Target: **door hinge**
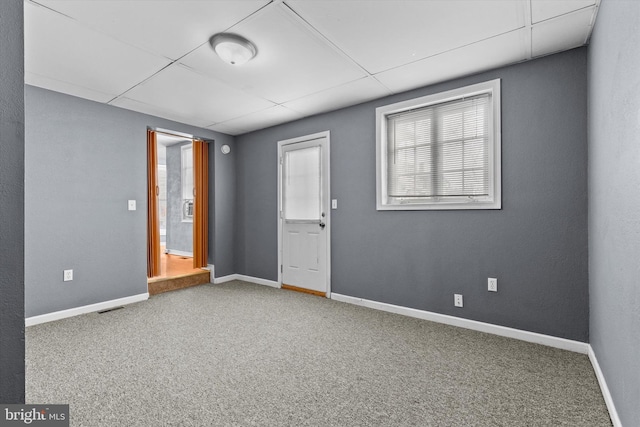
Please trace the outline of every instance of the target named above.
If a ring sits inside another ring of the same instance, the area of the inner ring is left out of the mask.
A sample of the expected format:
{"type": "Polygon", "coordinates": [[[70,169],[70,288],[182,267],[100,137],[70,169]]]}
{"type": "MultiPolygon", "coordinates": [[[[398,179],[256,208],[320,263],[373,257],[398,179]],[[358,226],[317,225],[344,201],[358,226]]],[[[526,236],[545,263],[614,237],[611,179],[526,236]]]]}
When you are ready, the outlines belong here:
{"type": "Polygon", "coordinates": [[[281,273],[283,273],[283,265],[279,266],[281,267],[281,273]]]}
{"type": "Polygon", "coordinates": [[[283,162],[283,158],[282,155],[279,159],[279,162],[282,166],[283,162]]]}

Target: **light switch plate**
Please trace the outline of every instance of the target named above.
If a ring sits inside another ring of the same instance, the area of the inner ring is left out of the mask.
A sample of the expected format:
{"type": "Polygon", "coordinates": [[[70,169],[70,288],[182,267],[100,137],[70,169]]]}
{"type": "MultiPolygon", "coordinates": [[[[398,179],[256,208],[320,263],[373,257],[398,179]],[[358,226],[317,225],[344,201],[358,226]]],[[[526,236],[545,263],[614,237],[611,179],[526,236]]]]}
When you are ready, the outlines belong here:
{"type": "Polygon", "coordinates": [[[131,211],[135,211],[136,209],[136,200],[128,200],[128,210],[131,211]]]}
{"type": "Polygon", "coordinates": [[[337,210],[337,199],[332,199],[331,202],[331,208],[335,210],[336,208],[337,210]]]}

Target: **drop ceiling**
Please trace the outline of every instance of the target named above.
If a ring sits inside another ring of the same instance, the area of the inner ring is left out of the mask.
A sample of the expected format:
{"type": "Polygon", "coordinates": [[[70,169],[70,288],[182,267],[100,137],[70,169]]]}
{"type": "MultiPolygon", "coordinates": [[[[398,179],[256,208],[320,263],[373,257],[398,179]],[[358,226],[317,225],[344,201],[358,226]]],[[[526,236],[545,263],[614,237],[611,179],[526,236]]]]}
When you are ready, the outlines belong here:
{"type": "Polygon", "coordinates": [[[339,0],[229,0],[157,0],[25,0],[25,80],[28,84],[233,135],[236,135],[359,103],[395,93],[582,46],[589,41],[600,0],[339,0]],[[249,63],[236,67],[220,61],[207,42],[217,32],[234,32],[254,42],[259,54],[249,63]]]}

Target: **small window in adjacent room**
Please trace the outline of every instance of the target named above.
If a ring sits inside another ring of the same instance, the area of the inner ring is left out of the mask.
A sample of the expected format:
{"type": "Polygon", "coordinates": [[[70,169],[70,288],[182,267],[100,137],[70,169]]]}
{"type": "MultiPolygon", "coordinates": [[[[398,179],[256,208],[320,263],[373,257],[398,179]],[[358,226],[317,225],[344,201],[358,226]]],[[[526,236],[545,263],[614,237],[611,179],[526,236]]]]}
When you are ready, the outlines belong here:
{"type": "Polygon", "coordinates": [[[486,209],[501,209],[501,181],[500,162],[501,142],[500,107],[500,79],[381,107],[376,110],[377,124],[377,210],[486,209]]]}
{"type": "Polygon", "coordinates": [[[181,175],[182,197],[182,222],[193,222],[194,194],[194,177],[192,144],[188,144],[181,147],[181,175]]]}

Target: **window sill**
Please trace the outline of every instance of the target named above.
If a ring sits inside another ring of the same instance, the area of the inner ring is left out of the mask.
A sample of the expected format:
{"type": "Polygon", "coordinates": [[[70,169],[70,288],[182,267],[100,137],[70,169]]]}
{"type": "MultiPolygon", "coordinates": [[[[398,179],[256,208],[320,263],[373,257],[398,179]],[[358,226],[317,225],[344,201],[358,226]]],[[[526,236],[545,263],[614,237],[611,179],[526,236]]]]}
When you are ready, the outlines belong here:
{"type": "Polygon", "coordinates": [[[496,202],[448,202],[426,203],[377,203],[377,211],[419,210],[501,210],[501,205],[500,200],[496,202]]]}

